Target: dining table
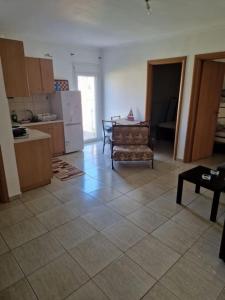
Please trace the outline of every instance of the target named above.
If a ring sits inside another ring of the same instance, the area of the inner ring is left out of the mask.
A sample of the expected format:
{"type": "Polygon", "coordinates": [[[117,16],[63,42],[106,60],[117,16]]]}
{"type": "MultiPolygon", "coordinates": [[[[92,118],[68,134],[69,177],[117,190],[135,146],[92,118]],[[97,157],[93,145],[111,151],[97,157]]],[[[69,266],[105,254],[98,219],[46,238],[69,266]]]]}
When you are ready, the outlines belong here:
{"type": "Polygon", "coordinates": [[[126,118],[122,118],[115,120],[116,124],[119,125],[136,125],[140,124],[141,121],[139,120],[129,120],[126,118]]]}

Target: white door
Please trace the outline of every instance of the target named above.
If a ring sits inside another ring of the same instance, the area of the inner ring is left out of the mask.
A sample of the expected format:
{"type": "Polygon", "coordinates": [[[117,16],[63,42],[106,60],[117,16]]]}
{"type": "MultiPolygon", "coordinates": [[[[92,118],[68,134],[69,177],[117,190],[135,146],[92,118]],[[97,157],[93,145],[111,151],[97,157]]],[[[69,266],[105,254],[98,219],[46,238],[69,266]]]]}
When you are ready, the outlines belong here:
{"type": "Polygon", "coordinates": [[[96,97],[97,93],[96,92],[97,88],[96,87],[96,83],[97,81],[96,76],[88,75],[78,75],[77,77],[78,89],[81,93],[82,112],[83,126],[84,140],[85,142],[97,139],[96,107],[97,107],[96,101],[96,97]]]}

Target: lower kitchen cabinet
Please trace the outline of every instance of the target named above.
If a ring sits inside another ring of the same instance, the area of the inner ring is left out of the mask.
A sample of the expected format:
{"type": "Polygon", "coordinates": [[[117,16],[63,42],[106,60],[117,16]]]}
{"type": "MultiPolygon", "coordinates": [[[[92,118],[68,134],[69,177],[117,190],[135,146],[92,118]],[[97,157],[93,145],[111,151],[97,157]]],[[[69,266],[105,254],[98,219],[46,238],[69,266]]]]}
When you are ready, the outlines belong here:
{"type": "Polygon", "coordinates": [[[50,138],[44,138],[44,139],[27,141],[15,143],[15,151],[19,178],[21,191],[23,192],[45,185],[49,184],[51,182],[52,174],[51,152],[50,149],[50,138]]]}
{"type": "Polygon", "coordinates": [[[59,156],[63,154],[64,154],[65,150],[64,128],[63,122],[58,122],[54,123],[40,124],[31,125],[30,124],[28,128],[35,129],[39,130],[48,134],[51,136],[50,145],[52,156],[59,156]]]}

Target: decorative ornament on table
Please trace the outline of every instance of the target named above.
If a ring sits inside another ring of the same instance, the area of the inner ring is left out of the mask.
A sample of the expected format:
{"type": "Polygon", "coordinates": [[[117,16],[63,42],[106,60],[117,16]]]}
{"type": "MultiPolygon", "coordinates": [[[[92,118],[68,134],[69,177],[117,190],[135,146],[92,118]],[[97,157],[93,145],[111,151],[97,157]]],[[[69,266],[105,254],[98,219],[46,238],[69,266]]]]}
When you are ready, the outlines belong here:
{"type": "Polygon", "coordinates": [[[134,117],[132,109],[131,108],[128,114],[127,119],[127,120],[132,121],[134,121],[134,117]]]}

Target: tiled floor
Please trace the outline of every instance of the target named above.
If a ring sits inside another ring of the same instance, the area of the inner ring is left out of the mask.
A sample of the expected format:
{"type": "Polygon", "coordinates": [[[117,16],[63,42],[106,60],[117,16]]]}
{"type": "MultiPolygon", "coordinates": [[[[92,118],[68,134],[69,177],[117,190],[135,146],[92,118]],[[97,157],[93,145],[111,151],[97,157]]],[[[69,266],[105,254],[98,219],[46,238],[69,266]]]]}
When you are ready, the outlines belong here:
{"type": "MultiPolygon", "coordinates": [[[[172,161],[168,155],[161,153],[156,155],[155,170],[150,169],[144,164],[116,164],[116,170],[112,172],[109,153],[102,154],[102,143],[86,145],[83,153],[77,153],[64,156],[63,159],[85,171],[85,175],[66,182],[53,179],[51,185],[24,194],[22,199],[5,205],[0,205],[0,299],[31,300],[35,299],[52,300],[101,300],[112,299],[131,300],[136,299],[153,300],[214,299],[221,300],[225,299],[225,265],[218,257],[223,222],[225,217],[225,195],[223,194],[218,214],[218,221],[215,225],[209,221],[212,194],[204,190],[198,195],[194,193],[194,187],[190,184],[185,183],[183,194],[183,207],[175,204],[177,176],[180,172],[193,166],[177,161],[172,161]]],[[[222,161],[224,157],[216,156],[200,163],[214,167],[222,161]]]]}

